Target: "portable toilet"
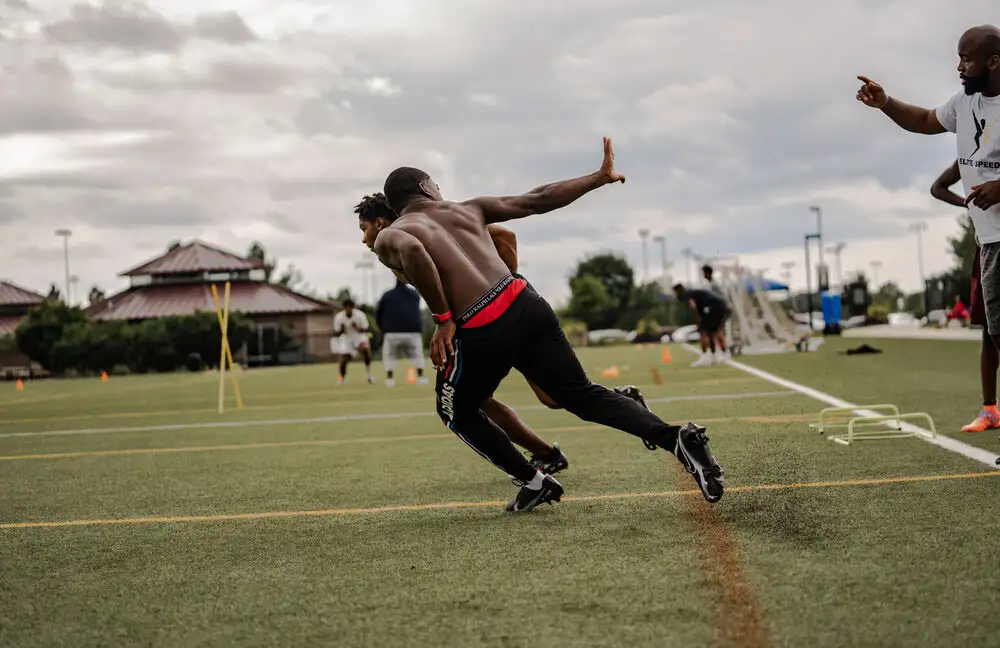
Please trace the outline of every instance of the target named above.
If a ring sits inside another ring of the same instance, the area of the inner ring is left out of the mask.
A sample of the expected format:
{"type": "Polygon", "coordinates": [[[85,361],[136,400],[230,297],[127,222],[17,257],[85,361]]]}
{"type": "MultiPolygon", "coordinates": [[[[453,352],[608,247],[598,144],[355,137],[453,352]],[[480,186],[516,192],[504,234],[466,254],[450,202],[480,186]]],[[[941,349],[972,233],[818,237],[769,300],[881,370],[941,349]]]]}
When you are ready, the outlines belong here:
{"type": "Polygon", "coordinates": [[[824,328],[824,334],[830,334],[839,335],[841,331],[842,309],[842,296],[838,293],[824,292],[821,297],[821,302],[825,325],[824,328]]]}

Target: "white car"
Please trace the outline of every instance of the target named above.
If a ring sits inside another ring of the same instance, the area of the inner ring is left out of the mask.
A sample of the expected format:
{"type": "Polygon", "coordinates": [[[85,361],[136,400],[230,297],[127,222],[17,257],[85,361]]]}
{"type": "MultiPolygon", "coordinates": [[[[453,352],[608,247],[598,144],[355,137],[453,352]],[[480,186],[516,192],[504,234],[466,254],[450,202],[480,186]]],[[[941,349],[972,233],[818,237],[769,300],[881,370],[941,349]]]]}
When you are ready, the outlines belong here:
{"type": "Polygon", "coordinates": [[[919,327],[920,323],[911,313],[905,312],[896,312],[888,314],[888,325],[894,327],[919,327]]]}
{"type": "Polygon", "coordinates": [[[677,329],[669,336],[664,336],[668,341],[679,342],[697,342],[701,339],[696,325],[688,325],[677,329]]]}
{"type": "Polygon", "coordinates": [[[589,344],[600,344],[612,342],[625,342],[629,341],[629,332],[621,329],[600,329],[587,332],[589,344]]]}

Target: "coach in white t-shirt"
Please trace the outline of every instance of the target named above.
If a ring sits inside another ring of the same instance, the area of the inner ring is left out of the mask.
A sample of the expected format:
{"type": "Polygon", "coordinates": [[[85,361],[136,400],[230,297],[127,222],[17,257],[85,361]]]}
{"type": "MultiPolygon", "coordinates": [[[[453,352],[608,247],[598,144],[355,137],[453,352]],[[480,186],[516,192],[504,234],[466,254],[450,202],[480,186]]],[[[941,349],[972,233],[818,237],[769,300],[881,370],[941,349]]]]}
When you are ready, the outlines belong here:
{"type": "Polygon", "coordinates": [[[335,315],[333,325],[335,337],[331,339],[331,350],[340,357],[340,368],[338,384],[343,385],[345,381],[347,366],[354,353],[358,352],[362,357],[365,363],[368,382],[374,384],[374,379],[371,373],[371,349],[368,335],[369,325],[367,315],[361,310],[356,308],[352,300],[346,299],[343,304],[344,309],[335,315]]]}
{"type": "Polygon", "coordinates": [[[978,417],[963,428],[963,432],[978,432],[1000,428],[1000,411],[997,407],[996,379],[1000,358],[997,350],[1000,345],[1000,28],[988,25],[971,28],[964,33],[958,44],[959,65],[958,70],[964,89],[938,108],[931,110],[910,105],[888,96],[881,86],[865,77],[858,77],[863,83],[857,94],[857,99],[867,105],[881,110],[898,125],[911,132],[925,134],[956,133],[959,172],[966,192],[966,201],[980,246],[981,285],[986,311],[986,325],[981,353],[981,377],[983,407],[978,417]]]}

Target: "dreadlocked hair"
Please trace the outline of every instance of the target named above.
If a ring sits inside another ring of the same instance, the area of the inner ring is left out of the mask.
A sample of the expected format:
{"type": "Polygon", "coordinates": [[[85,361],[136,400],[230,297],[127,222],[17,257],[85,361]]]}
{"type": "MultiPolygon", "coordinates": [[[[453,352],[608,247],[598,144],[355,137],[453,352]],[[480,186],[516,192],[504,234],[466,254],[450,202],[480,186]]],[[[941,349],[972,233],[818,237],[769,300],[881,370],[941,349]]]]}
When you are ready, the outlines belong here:
{"type": "Polygon", "coordinates": [[[380,193],[364,196],[360,202],[354,207],[354,211],[361,220],[372,222],[379,218],[383,218],[389,221],[395,220],[396,216],[390,207],[384,194],[380,193]]]}

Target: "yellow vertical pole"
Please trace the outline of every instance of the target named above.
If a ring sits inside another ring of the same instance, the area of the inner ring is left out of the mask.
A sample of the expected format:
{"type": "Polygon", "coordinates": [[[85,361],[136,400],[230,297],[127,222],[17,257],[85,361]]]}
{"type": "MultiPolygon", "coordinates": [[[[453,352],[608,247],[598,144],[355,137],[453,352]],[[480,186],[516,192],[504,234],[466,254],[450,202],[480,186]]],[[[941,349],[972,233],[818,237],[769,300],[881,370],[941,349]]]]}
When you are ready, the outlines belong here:
{"type": "Polygon", "coordinates": [[[226,351],[228,341],[227,333],[230,299],[230,284],[228,281],[225,286],[223,313],[223,319],[221,325],[221,343],[220,352],[218,410],[219,414],[224,413],[225,383],[226,362],[227,358],[226,351]]]}
{"type": "MultiPolygon", "coordinates": [[[[238,409],[243,409],[243,403],[237,377],[230,343],[226,335],[225,342],[225,350],[237,403],[238,409]]],[[[215,305],[219,324],[221,329],[228,333],[228,316],[224,325],[224,320],[223,311],[215,285],[213,283],[212,288],[213,301],[215,305]]],[[[227,306],[226,312],[230,311],[227,306]]]]}

